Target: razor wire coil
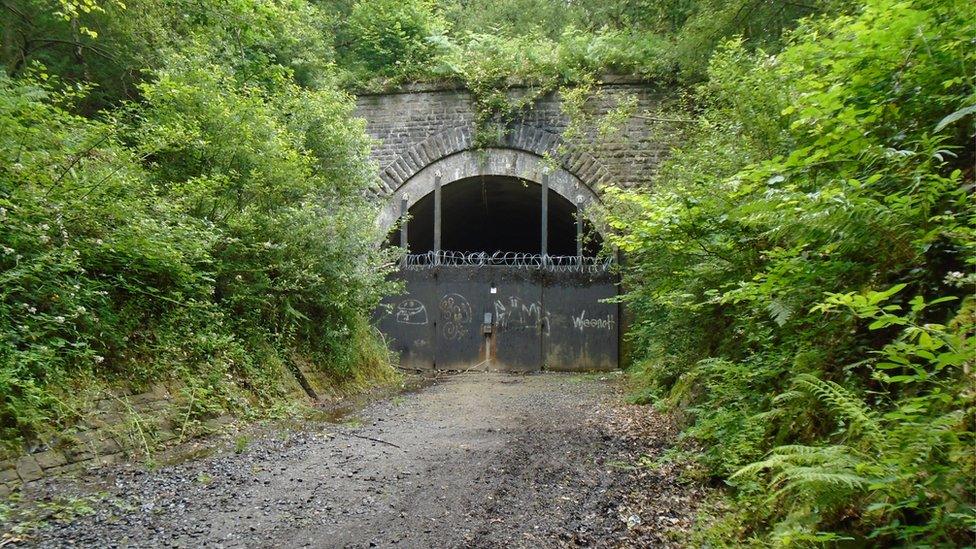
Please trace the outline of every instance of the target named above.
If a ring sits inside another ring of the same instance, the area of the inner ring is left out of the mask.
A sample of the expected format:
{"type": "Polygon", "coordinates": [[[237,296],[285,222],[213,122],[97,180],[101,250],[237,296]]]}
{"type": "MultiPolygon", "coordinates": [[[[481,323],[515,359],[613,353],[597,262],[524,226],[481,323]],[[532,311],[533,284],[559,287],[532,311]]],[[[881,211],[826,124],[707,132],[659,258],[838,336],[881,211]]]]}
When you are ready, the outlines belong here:
{"type": "Polygon", "coordinates": [[[554,272],[572,272],[598,274],[608,272],[614,264],[613,257],[559,256],[514,252],[497,252],[491,253],[481,252],[432,251],[420,254],[406,254],[401,261],[401,267],[408,270],[420,270],[438,267],[481,267],[500,266],[531,270],[542,270],[554,272]]]}

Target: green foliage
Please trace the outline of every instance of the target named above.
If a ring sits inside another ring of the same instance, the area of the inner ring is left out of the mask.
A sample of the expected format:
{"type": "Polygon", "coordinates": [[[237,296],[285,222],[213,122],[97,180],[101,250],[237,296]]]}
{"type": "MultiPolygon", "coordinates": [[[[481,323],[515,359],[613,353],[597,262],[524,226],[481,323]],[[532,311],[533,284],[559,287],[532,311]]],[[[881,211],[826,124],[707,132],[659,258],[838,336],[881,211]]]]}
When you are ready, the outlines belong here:
{"type": "Polygon", "coordinates": [[[685,436],[704,449],[697,459],[717,478],[731,477],[738,500],[715,527],[721,543],[822,544],[848,537],[884,544],[972,543],[973,429],[973,300],[976,245],[972,199],[973,76],[965,69],[976,61],[969,40],[974,31],[971,6],[964,2],[869,0],[851,13],[805,19],[776,56],[750,50],[740,39],[724,43],[710,60],[706,81],[696,87],[690,119],[653,192],[614,192],[606,221],[615,233],[611,241],[627,255],[624,299],[636,317],[629,337],[640,352],[643,393],[689,415],[685,436]]]}
{"type": "Polygon", "coordinates": [[[444,22],[438,15],[432,0],[370,0],[357,2],[352,8],[343,35],[347,45],[345,58],[346,66],[368,74],[370,78],[381,77],[416,78],[429,69],[436,51],[436,39],[444,30],[444,22]]]}
{"type": "Polygon", "coordinates": [[[72,387],[107,384],[135,386],[162,379],[180,382],[186,401],[185,423],[223,412],[274,408],[283,396],[289,364],[299,360],[327,373],[339,383],[373,377],[365,370],[388,369],[389,354],[377,354],[378,334],[368,329],[366,317],[387,289],[388,253],[375,248],[374,206],[364,199],[375,178],[363,122],[353,117],[353,98],[323,79],[330,70],[327,48],[314,52],[324,35],[310,26],[326,16],[305,2],[260,3],[243,0],[235,3],[109,3],[65,17],[48,15],[35,3],[4,5],[3,16],[15,19],[25,33],[6,62],[12,76],[0,76],[0,359],[0,440],[11,450],[26,439],[72,423],[75,412],[72,387]],[[62,32],[83,52],[80,64],[68,63],[60,50],[62,32]],[[111,48],[122,65],[97,62],[91,48],[111,48]],[[60,46],[30,48],[42,34],[60,46]],[[72,35],[77,21],[98,32],[72,35]]]}
{"type": "Polygon", "coordinates": [[[316,86],[332,78],[334,57],[329,14],[305,1],[209,0],[134,0],[125,2],[107,1],[101,2],[66,0],[11,0],[0,6],[0,54],[10,75],[18,77],[37,63],[67,82],[94,83],[93,89],[76,107],[89,114],[110,105],[115,106],[125,99],[138,99],[138,84],[155,70],[163,68],[174,55],[194,53],[237,74],[240,80],[252,83],[277,84],[276,78],[287,76],[303,86],[316,86]],[[65,10],[62,6],[93,6],[89,9],[65,10]]]}
{"type": "MultiPolygon", "coordinates": [[[[868,329],[883,329],[891,325],[905,326],[896,339],[878,351],[871,367],[872,377],[884,383],[889,390],[877,393],[870,403],[838,383],[803,374],[796,376],[793,382],[796,395],[814,397],[838,424],[831,436],[838,444],[814,446],[790,445],[775,447],[768,456],[739,470],[731,478],[751,477],[768,470],[768,490],[776,503],[785,505],[787,516],[777,525],[775,535],[781,542],[789,537],[811,535],[816,529],[818,516],[841,516],[856,508],[869,539],[893,540],[905,544],[963,539],[971,532],[975,512],[972,495],[976,457],[971,450],[976,442],[971,423],[975,404],[972,393],[960,392],[957,379],[974,354],[973,318],[965,319],[954,330],[938,324],[917,324],[918,319],[928,305],[919,297],[912,299],[910,313],[898,316],[899,305],[877,306],[896,292],[890,290],[859,295],[834,295],[818,309],[831,310],[833,306],[846,306],[857,319],[875,319],[868,329]],[[957,331],[965,323],[969,330],[957,331]]],[[[789,412],[791,398],[778,398],[781,413],[789,412]]],[[[972,300],[967,306],[971,317],[972,300]]]]}

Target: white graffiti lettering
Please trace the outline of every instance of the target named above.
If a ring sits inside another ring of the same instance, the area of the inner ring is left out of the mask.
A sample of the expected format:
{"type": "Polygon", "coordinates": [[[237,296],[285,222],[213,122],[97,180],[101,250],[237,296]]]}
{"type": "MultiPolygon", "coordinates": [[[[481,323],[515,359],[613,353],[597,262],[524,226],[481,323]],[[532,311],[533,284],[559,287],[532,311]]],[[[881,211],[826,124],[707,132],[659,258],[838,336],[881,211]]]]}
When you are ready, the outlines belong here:
{"type": "Polygon", "coordinates": [[[614,330],[617,321],[614,319],[612,314],[607,314],[606,317],[598,317],[586,318],[586,310],[583,310],[579,316],[573,316],[573,327],[581,332],[587,329],[614,330]]]}
{"type": "Polygon", "coordinates": [[[550,314],[544,310],[540,302],[529,302],[521,300],[518,296],[511,296],[507,299],[499,299],[495,301],[494,306],[497,326],[500,331],[532,329],[537,330],[548,336],[551,328],[551,321],[550,314]]]}

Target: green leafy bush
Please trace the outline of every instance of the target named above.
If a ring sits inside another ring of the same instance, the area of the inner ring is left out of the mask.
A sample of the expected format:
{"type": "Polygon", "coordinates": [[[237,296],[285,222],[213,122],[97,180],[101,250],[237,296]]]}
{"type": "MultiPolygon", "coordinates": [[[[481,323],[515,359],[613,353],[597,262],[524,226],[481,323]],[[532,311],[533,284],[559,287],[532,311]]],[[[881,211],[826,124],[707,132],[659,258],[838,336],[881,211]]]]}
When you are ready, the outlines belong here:
{"type": "Polygon", "coordinates": [[[965,544],[973,541],[973,305],[976,239],[971,191],[973,78],[965,68],[976,60],[968,41],[974,30],[970,6],[962,2],[870,0],[850,14],[804,20],[778,55],[749,51],[739,40],[726,43],[712,56],[707,79],[695,91],[693,119],[660,174],[654,192],[618,192],[611,197],[607,223],[615,233],[611,240],[627,255],[624,298],[636,317],[630,337],[641,353],[644,399],[651,395],[688,416],[685,434],[702,452],[695,457],[713,477],[730,479],[738,500],[710,532],[721,543],[819,544],[850,537],[882,544],[965,544]]]}
{"type": "Polygon", "coordinates": [[[434,38],[444,32],[445,23],[435,10],[435,3],[429,0],[371,0],[356,2],[342,31],[346,47],[345,63],[354,71],[363,72],[367,78],[384,77],[397,77],[397,81],[403,78],[419,77],[429,69],[436,51],[436,42],[434,38]]]}
{"type": "Polygon", "coordinates": [[[362,121],[353,117],[354,99],[322,78],[329,64],[327,57],[313,57],[300,41],[308,29],[300,14],[316,15],[308,4],[268,5],[250,2],[199,6],[177,15],[164,3],[138,2],[124,9],[115,4],[64,19],[27,11],[55,35],[80,18],[95,35],[72,36],[70,40],[99,49],[117,40],[128,70],[139,72],[125,92],[97,86],[119,69],[84,55],[81,70],[93,84],[68,84],[80,74],[41,51],[27,64],[15,63],[16,76],[0,76],[0,362],[0,440],[13,451],[25,440],[74,421],[76,388],[109,385],[137,386],[160,379],[180,382],[194,416],[274,407],[283,398],[289,365],[300,362],[329,373],[337,382],[362,380],[389,367],[387,355],[377,352],[378,337],[365,320],[388,287],[389,253],[375,248],[374,206],[365,199],[376,175],[362,121]],[[161,39],[151,61],[148,55],[145,33],[161,39]],[[37,62],[54,59],[51,69],[37,62]]]}

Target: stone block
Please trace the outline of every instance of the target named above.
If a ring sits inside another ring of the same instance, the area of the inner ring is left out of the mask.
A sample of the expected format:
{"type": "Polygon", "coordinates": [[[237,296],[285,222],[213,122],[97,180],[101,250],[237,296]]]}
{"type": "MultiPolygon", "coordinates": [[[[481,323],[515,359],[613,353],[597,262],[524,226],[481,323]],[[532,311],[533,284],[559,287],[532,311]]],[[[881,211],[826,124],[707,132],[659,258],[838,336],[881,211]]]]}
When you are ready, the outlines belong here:
{"type": "Polygon", "coordinates": [[[155,412],[168,410],[173,406],[173,402],[169,400],[158,400],[147,405],[147,410],[155,412]]]}
{"type": "Polygon", "coordinates": [[[64,465],[68,463],[66,456],[61,451],[55,450],[49,450],[47,451],[34,454],[32,455],[38,465],[44,470],[46,470],[64,465]]]}
{"type": "Polygon", "coordinates": [[[96,430],[102,429],[116,425],[122,421],[122,416],[120,412],[114,411],[105,411],[90,418],[88,421],[96,430]]]}
{"type": "Polygon", "coordinates": [[[91,448],[84,444],[76,444],[64,449],[64,453],[69,463],[77,463],[86,461],[92,459],[93,455],[91,448]]]}
{"type": "Polygon", "coordinates": [[[121,452],[117,453],[98,456],[93,462],[99,466],[103,466],[112,465],[120,462],[124,458],[123,454],[121,452]]]}
{"type": "Polygon", "coordinates": [[[96,454],[101,455],[113,454],[122,450],[122,448],[118,442],[112,438],[106,436],[106,437],[97,439],[93,441],[94,448],[96,454]]]}
{"type": "Polygon", "coordinates": [[[423,160],[421,160],[420,156],[415,148],[412,148],[407,151],[408,158],[410,162],[412,169],[416,172],[423,168],[425,164],[423,160]]]}
{"type": "Polygon", "coordinates": [[[41,468],[30,454],[26,456],[23,456],[16,461],[16,471],[21,481],[25,483],[42,478],[44,474],[41,468]]]}
{"type": "Polygon", "coordinates": [[[120,408],[120,403],[113,399],[101,399],[96,402],[95,409],[101,411],[105,411],[116,410],[120,408]]]}
{"type": "Polygon", "coordinates": [[[8,462],[4,462],[3,466],[4,468],[0,469],[0,484],[19,480],[19,477],[13,461],[8,462]],[[5,467],[7,463],[9,463],[9,467],[5,467]]]}
{"type": "Polygon", "coordinates": [[[79,463],[73,463],[52,468],[45,470],[45,474],[52,476],[58,476],[74,474],[80,472],[84,467],[84,461],[79,463]]]}
{"type": "Polygon", "coordinates": [[[396,173],[400,176],[401,180],[405,181],[410,178],[411,174],[404,161],[402,158],[398,158],[396,162],[392,166],[396,173]]]}
{"type": "Polygon", "coordinates": [[[129,398],[130,403],[138,404],[150,402],[163,399],[168,399],[170,396],[168,391],[164,385],[160,384],[153,385],[149,391],[135,395],[129,398]]]}

